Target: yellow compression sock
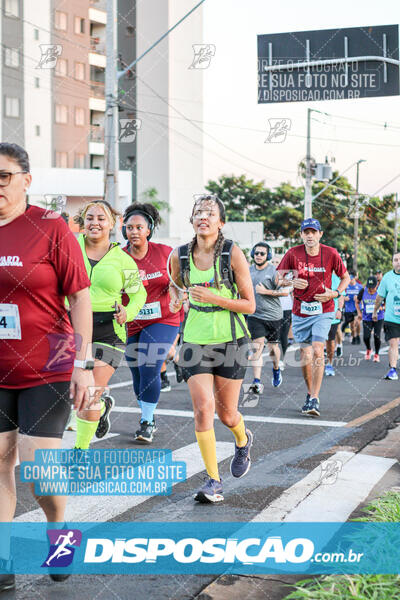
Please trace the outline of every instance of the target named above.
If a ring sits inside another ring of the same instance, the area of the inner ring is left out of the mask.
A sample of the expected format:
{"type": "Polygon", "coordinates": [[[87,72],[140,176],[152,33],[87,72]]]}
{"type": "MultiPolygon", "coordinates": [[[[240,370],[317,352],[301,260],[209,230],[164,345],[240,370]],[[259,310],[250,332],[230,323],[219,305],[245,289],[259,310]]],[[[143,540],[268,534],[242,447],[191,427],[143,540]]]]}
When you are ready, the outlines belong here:
{"type": "Polygon", "coordinates": [[[197,440],[206,469],[209,476],[215,480],[220,481],[217,458],[216,453],[216,441],[214,429],[212,429],[204,432],[199,432],[195,431],[195,433],[197,440]]]}
{"type": "Polygon", "coordinates": [[[85,450],[89,449],[90,443],[97,429],[99,421],[88,421],[77,417],[76,421],[77,423],[77,433],[76,438],[75,447],[80,449],[85,450]]]}
{"type": "Polygon", "coordinates": [[[244,421],[242,415],[240,415],[240,420],[238,424],[234,427],[229,428],[232,432],[235,438],[236,446],[240,447],[244,447],[247,443],[248,439],[246,434],[244,421]]]}

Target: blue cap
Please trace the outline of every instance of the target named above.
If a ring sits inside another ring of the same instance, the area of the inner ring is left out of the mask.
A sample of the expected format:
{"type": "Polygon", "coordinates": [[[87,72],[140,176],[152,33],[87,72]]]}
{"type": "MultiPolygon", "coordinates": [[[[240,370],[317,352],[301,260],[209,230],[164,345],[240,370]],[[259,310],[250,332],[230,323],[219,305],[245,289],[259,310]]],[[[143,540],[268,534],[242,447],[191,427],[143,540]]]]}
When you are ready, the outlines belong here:
{"type": "Polygon", "coordinates": [[[307,218],[309,219],[304,219],[301,224],[301,231],[303,231],[306,229],[313,229],[319,231],[321,231],[321,226],[318,220],[311,218],[307,218]]]}

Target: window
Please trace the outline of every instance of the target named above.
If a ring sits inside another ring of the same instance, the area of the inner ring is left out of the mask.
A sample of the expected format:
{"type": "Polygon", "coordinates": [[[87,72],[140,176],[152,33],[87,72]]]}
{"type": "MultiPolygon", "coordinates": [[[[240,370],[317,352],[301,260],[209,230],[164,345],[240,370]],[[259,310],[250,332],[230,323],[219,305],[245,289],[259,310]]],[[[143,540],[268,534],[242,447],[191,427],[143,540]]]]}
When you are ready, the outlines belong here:
{"type": "Polygon", "coordinates": [[[55,122],[61,124],[66,124],[68,121],[68,107],[64,105],[62,105],[56,104],[55,109],[55,122]]]}
{"type": "Polygon", "coordinates": [[[19,50],[15,48],[10,48],[6,47],[4,53],[4,60],[5,66],[12,67],[16,68],[19,67],[19,50]]]}
{"type": "Polygon", "coordinates": [[[68,68],[68,64],[67,60],[62,58],[58,58],[56,64],[55,71],[56,75],[61,76],[67,76],[68,68]]]}
{"type": "Polygon", "coordinates": [[[35,28],[34,31],[34,40],[39,40],[39,30],[35,28]]]}
{"type": "Polygon", "coordinates": [[[74,167],[77,168],[85,168],[85,154],[81,153],[75,153],[74,167]]]}
{"type": "Polygon", "coordinates": [[[81,107],[76,107],[75,110],[75,125],[80,126],[84,126],[85,124],[85,109],[81,107]]]}
{"type": "Polygon", "coordinates": [[[56,161],[55,159],[56,164],[56,168],[68,168],[68,156],[67,152],[57,152],[56,150],[56,161]]]}
{"type": "Polygon", "coordinates": [[[37,125],[35,127],[35,134],[36,136],[40,136],[40,127],[41,126],[37,125]]]}
{"type": "Polygon", "coordinates": [[[75,78],[82,81],[85,80],[85,65],[84,63],[76,62],[75,65],[75,78]]]}
{"type": "Polygon", "coordinates": [[[20,103],[18,98],[12,97],[7,97],[6,95],[5,100],[5,115],[6,117],[10,117],[19,118],[20,114],[20,103]]]}
{"type": "Polygon", "coordinates": [[[5,7],[5,14],[6,16],[10,16],[19,17],[19,0],[5,0],[4,9],[5,7]]]}
{"type": "Polygon", "coordinates": [[[35,88],[40,88],[40,80],[37,76],[36,78],[35,76],[34,81],[35,88]]]}
{"type": "Polygon", "coordinates": [[[55,11],[55,28],[57,29],[66,31],[67,29],[67,14],[63,12],[59,11],[55,11]]]}
{"type": "Polygon", "coordinates": [[[74,20],[74,30],[75,34],[84,34],[85,30],[85,19],[80,17],[75,17],[74,20]]]}

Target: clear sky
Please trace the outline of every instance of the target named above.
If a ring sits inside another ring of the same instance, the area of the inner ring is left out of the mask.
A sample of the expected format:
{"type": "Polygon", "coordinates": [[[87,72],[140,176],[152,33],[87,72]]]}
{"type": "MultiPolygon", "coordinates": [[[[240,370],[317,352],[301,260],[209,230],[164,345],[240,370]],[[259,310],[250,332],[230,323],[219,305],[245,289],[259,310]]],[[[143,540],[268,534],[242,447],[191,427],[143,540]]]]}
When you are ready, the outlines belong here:
{"type": "MultiPolygon", "coordinates": [[[[264,0],[207,0],[204,4],[204,42],[216,45],[216,52],[208,69],[204,71],[204,88],[205,154],[204,167],[206,179],[215,178],[222,174],[245,174],[256,180],[264,179],[267,185],[273,187],[283,181],[289,181],[294,185],[303,185],[297,171],[298,162],[306,155],[306,120],[308,107],[323,111],[333,116],[313,115],[311,155],[319,162],[324,162],[326,156],[335,158],[334,168],[341,172],[361,158],[368,161],[360,165],[360,193],[372,194],[400,173],[400,103],[399,96],[366,99],[257,105],[257,35],[343,27],[400,24],[400,0],[337,0],[333,3],[290,0],[271,2],[264,0]],[[269,130],[268,121],[271,117],[291,119],[291,129],[284,143],[265,143],[269,130]],[[350,119],[369,121],[378,125],[358,122],[350,119]]],[[[380,193],[400,192],[400,177],[380,193]]],[[[355,186],[356,167],[346,173],[355,186]]]]}

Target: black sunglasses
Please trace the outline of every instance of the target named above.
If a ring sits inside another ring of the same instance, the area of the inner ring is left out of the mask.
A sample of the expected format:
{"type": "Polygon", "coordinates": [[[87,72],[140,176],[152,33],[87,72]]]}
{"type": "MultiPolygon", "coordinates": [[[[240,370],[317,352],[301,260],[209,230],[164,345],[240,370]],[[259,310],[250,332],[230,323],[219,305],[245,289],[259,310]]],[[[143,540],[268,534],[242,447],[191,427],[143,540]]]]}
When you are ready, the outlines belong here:
{"type": "Polygon", "coordinates": [[[254,256],[260,255],[261,256],[266,256],[267,254],[266,252],[256,251],[254,252],[254,256]]]}

